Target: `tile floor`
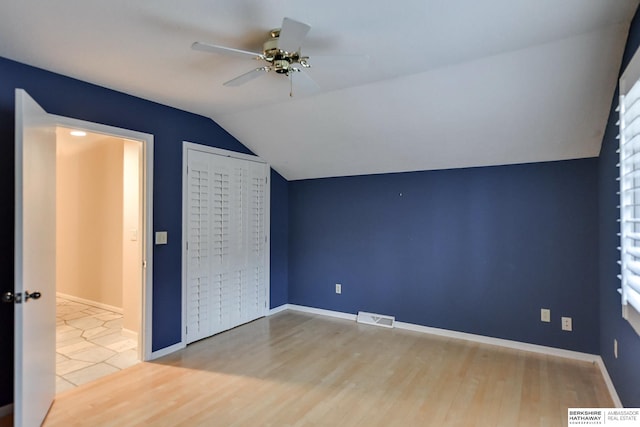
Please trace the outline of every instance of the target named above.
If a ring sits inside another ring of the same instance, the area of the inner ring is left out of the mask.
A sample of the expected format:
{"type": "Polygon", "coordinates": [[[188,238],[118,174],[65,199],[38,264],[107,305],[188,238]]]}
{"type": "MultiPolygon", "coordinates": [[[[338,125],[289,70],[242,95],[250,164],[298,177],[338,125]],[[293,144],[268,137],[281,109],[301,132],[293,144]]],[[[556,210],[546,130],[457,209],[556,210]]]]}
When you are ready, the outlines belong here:
{"type": "Polygon", "coordinates": [[[122,334],[122,314],[80,303],[57,297],[56,353],[56,393],[62,392],[126,368],[138,363],[137,348],[137,341],[122,334]]]}

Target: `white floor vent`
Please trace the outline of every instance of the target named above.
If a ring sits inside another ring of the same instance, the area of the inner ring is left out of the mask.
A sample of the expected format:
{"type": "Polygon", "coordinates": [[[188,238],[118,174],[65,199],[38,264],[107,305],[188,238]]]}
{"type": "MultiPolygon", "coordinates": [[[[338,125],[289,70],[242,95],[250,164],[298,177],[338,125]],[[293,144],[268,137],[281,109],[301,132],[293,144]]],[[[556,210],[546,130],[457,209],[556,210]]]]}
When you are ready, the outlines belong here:
{"type": "Polygon", "coordinates": [[[391,316],[377,314],[359,311],[357,317],[357,322],[360,323],[380,326],[390,328],[394,328],[395,317],[391,316]]]}

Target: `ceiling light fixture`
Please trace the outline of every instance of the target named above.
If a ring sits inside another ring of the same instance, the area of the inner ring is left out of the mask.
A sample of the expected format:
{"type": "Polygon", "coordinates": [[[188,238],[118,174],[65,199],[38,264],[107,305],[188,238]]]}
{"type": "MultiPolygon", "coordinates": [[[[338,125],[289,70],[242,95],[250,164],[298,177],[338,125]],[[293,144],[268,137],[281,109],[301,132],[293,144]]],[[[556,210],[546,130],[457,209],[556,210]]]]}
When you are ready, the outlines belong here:
{"type": "Polygon", "coordinates": [[[73,136],[82,137],[87,135],[86,132],[78,130],[74,130],[69,133],[73,136]]]}

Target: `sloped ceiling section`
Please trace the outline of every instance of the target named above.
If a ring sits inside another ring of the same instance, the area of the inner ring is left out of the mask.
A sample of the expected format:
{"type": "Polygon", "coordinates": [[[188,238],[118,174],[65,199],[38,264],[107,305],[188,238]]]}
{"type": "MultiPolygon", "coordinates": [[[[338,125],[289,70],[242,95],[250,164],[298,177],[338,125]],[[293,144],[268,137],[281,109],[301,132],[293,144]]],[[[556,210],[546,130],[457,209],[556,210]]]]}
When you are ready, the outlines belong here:
{"type": "Polygon", "coordinates": [[[0,5],[0,56],[71,76],[212,118],[289,180],[337,176],[520,163],[590,157],[598,155],[629,24],[639,0],[484,0],[408,0],[401,3],[376,0],[332,1],[231,0],[178,2],[167,0],[110,1],[64,0],[45,2],[35,0],[4,0],[0,5]],[[311,94],[296,89],[295,77],[293,97],[289,97],[290,81],[271,72],[240,87],[224,87],[222,83],[261,64],[251,59],[193,51],[190,43],[199,41],[259,52],[270,28],[278,27],[286,15],[312,26],[301,51],[310,57],[308,74],[318,83],[321,91],[311,94]]]}

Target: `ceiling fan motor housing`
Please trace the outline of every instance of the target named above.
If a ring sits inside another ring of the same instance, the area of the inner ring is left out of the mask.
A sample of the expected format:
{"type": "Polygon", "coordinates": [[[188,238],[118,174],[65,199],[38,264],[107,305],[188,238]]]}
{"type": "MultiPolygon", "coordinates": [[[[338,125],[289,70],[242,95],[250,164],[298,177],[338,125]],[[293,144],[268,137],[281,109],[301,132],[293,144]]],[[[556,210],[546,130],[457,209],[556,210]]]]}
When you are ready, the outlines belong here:
{"type": "Polygon", "coordinates": [[[265,60],[271,63],[274,72],[282,74],[287,74],[292,70],[291,65],[300,61],[300,57],[298,52],[291,53],[282,50],[278,48],[279,37],[280,33],[280,28],[270,30],[270,37],[263,45],[263,52],[265,60]]]}
{"type": "Polygon", "coordinates": [[[290,62],[286,59],[277,59],[272,62],[274,69],[277,73],[286,74],[289,72],[290,68],[290,62]]]}

